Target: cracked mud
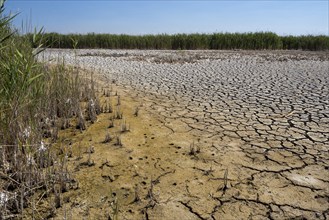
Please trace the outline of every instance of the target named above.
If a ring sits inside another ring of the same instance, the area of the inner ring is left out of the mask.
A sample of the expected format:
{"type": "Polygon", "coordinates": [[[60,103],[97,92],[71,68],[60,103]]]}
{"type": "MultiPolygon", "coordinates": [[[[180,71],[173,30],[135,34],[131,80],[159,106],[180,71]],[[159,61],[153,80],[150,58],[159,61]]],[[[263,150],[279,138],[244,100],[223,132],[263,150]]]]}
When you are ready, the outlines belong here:
{"type": "MultiPolygon", "coordinates": [[[[49,50],[44,53],[43,59],[64,56],[67,63],[96,71],[117,83],[121,88],[122,97],[127,97],[127,111],[133,111],[131,106],[140,104],[141,114],[137,118],[127,119],[132,121],[132,130],[123,137],[124,148],[106,153],[104,149],[98,153],[103,160],[109,159],[116,166],[102,168],[102,180],[112,189],[117,189],[120,201],[119,216],[123,219],[285,219],[293,218],[308,219],[329,219],[329,57],[327,52],[273,51],[171,51],[78,50],[76,58],[71,50],[49,50]]],[[[92,184],[93,178],[86,177],[92,184]]]]}

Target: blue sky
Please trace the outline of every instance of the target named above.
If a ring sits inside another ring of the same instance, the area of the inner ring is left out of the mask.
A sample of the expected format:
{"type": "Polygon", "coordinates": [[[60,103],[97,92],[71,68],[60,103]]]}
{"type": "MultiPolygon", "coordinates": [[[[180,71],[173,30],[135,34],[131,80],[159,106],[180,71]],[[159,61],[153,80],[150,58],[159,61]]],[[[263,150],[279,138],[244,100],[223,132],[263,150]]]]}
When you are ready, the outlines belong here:
{"type": "Polygon", "coordinates": [[[148,1],[134,0],[130,1],[96,0],[60,0],[38,0],[34,1],[24,0],[7,0],[6,4],[7,12],[21,12],[13,24],[18,27],[22,27],[22,22],[31,21],[34,27],[44,27],[47,32],[72,33],[84,33],[93,32],[98,33],[129,34],[140,35],[138,34],[183,33],[242,32],[271,31],[281,35],[293,35],[322,34],[329,35],[328,22],[329,0],[315,1],[316,0],[302,1],[295,0],[291,1],[280,0],[252,1],[247,0],[231,1],[214,0],[210,1],[189,1],[185,0],[179,1],[170,0],[164,1],[148,1]]]}

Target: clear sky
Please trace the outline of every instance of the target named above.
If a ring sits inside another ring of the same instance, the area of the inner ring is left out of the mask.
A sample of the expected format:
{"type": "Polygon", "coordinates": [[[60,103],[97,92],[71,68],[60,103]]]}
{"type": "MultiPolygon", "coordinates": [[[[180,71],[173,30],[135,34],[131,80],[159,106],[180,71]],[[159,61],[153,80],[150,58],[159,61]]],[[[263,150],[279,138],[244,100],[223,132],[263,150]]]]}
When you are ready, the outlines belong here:
{"type": "Polygon", "coordinates": [[[281,0],[260,0],[252,1],[248,0],[232,1],[215,0],[211,1],[197,0],[192,1],[184,0],[179,1],[171,0],[164,1],[154,0],[145,1],[137,0],[128,1],[124,0],[119,1],[107,0],[100,1],[94,0],[37,0],[33,1],[25,0],[7,0],[6,4],[7,12],[21,12],[13,24],[18,27],[22,27],[22,22],[31,21],[34,27],[44,27],[47,32],[72,33],[84,33],[93,32],[97,33],[130,34],[138,35],[143,34],[180,33],[244,32],[271,31],[281,35],[293,35],[322,34],[329,35],[328,22],[329,0],[318,1],[314,0],[293,1],[281,0]]]}

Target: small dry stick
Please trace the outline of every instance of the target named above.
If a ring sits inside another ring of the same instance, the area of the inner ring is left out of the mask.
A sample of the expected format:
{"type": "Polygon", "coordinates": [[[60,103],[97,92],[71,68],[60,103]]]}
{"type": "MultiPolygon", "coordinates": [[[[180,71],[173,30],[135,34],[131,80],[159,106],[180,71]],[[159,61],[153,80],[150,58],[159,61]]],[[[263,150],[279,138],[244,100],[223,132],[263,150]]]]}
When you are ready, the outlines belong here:
{"type": "Polygon", "coordinates": [[[107,130],[107,133],[106,133],[104,141],[101,143],[109,143],[112,139],[109,132],[107,130]]]}
{"type": "Polygon", "coordinates": [[[139,107],[136,107],[133,115],[136,117],[138,116],[139,111],[139,107]]]}

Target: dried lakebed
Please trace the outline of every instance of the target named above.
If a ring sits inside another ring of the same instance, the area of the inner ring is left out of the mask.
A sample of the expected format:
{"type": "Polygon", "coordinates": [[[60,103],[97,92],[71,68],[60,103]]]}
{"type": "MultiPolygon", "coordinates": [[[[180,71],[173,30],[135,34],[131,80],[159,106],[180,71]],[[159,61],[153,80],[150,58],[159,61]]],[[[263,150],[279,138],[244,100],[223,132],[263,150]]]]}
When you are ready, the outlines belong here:
{"type": "MultiPolygon", "coordinates": [[[[140,100],[145,111],[152,112],[158,119],[164,132],[154,133],[155,138],[144,151],[142,146],[126,146],[137,152],[148,153],[147,157],[150,161],[136,161],[136,166],[143,167],[144,176],[154,176],[147,196],[158,197],[139,215],[151,219],[285,219],[290,218],[329,219],[329,55],[324,52],[278,51],[164,51],[106,50],[46,50],[40,58],[44,60],[64,58],[66,63],[97,71],[120,85],[136,100],[140,100]]],[[[123,219],[132,219],[138,217],[138,213],[133,216],[134,208],[130,203],[123,203],[120,213],[123,219]]]]}

